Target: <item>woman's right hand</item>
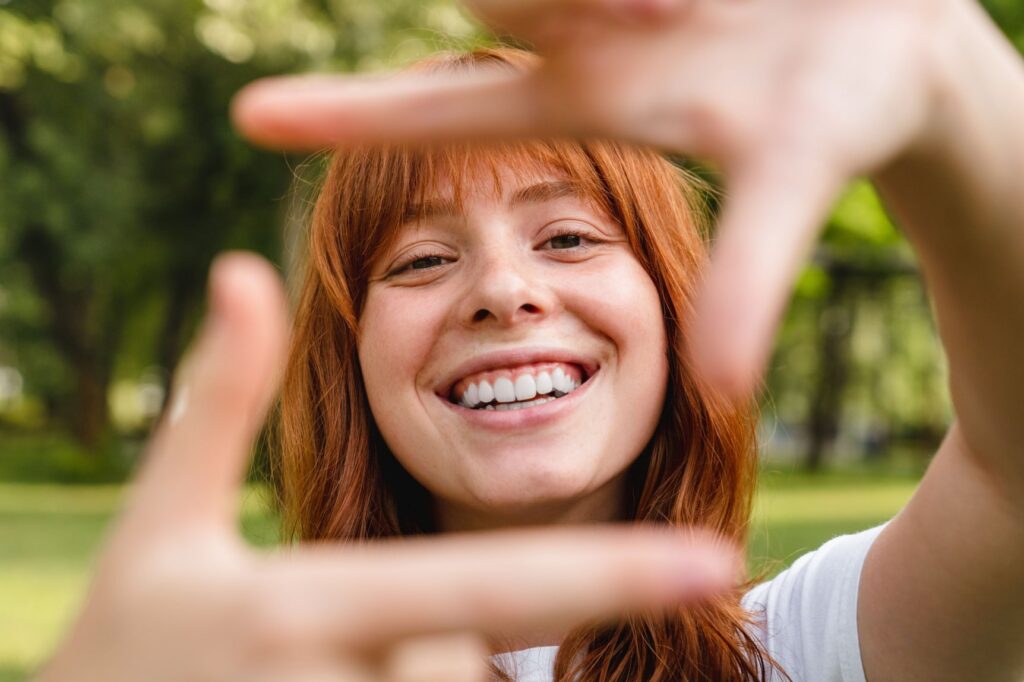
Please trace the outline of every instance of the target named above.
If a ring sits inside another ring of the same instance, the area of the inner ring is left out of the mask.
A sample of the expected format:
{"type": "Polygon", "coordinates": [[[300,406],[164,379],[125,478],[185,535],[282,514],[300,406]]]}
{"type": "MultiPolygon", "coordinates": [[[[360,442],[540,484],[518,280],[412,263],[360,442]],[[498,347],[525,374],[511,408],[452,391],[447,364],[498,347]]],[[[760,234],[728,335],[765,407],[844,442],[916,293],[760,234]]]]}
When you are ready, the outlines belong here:
{"type": "Polygon", "coordinates": [[[695,302],[693,331],[688,343],[699,371],[735,397],[747,399],[756,388],[794,281],[824,224],[831,206],[850,178],[875,173],[924,143],[943,138],[939,102],[965,95],[948,91],[945,68],[966,58],[958,51],[966,33],[996,34],[973,0],[462,0],[490,28],[533,46],[541,58],[535,68],[509,72],[505,69],[411,71],[388,76],[294,76],[258,80],[239,93],[234,105],[234,122],[248,139],[275,148],[316,149],[354,143],[431,139],[551,136],[614,137],[709,161],[722,171],[727,195],[717,222],[713,263],[695,302]]]}
{"type": "Polygon", "coordinates": [[[210,276],[210,317],[177,379],[171,407],[153,439],[127,505],[102,555],[82,612],[37,682],[244,680],[248,682],[378,680],[455,682],[485,679],[488,636],[564,628],[586,621],[683,602],[731,585],[735,576],[735,554],[704,535],[632,530],[559,530],[382,542],[356,546],[319,544],[263,555],[248,548],[236,532],[237,493],[247,465],[249,449],[274,394],[287,339],[285,298],[275,272],[257,257],[237,254],[220,258],[210,276]]]}

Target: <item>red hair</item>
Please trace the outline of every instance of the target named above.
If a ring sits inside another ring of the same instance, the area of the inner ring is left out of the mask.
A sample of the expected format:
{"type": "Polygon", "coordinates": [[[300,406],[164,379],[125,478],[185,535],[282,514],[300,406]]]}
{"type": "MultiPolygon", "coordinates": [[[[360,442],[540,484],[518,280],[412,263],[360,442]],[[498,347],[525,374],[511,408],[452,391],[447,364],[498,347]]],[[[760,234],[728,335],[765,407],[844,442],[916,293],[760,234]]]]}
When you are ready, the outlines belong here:
{"type": "MultiPolygon", "coordinates": [[[[451,182],[458,202],[466,168],[489,168],[496,184],[502,168],[528,174],[540,169],[555,170],[578,184],[588,198],[619,222],[634,252],[659,291],[668,341],[669,375],[666,397],[656,432],[630,469],[629,513],[636,522],[707,527],[742,547],[746,542],[757,469],[754,406],[735,406],[699,384],[687,365],[686,341],[694,292],[707,258],[701,231],[698,184],[652,150],[606,141],[542,140],[472,147],[464,145],[422,148],[380,146],[337,152],[331,159],[312,214],[306,265],[280,407],[281,454],[275,471],[288,529],[297,539],[358,541],[434,531],[430,494],[397,463],[377,429],[368,404],[357,356],[360,315],[374,258],[388,247],[411,206],[422,202],[440,180],[451,182]]],[[[750,629],[753,617],[739,604],[744,586],[706,604],[665,614],[576,630],[562,643],[555,666],[555,680],[766,680],[774,663],[750,629]]],[[[467,68],[483,63],[509,69],[528,69],[533,57],[525,53],[505,49],[431,58],[426,69],[467,68]]]]}

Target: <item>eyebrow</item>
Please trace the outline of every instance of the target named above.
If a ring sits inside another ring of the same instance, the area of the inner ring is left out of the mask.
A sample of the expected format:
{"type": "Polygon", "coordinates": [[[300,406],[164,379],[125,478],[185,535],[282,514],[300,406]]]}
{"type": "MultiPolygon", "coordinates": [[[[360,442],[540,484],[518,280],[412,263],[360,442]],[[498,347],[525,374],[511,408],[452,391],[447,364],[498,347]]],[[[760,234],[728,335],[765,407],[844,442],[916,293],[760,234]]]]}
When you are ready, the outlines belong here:
{"type": "MultiPolygon", "coordinates": [[[[564,180],[545,181],[529,185],[518,190],[508,199],[508,207],[513,208],[524,205],[544,203],[567,197],[581,198],[585,196],[578,183],[564,180]]],[[[460,213],[459,208],[453,199],[445,198],[435,198],[416,204],[410,205],[405,214],[403,222],[412,222],[440,218],[453,217],[460,213]]]]}
{"type": "Polygon", "coordinates": [[[542,203],[566,197],[583,198],[583,193],[578,183],[562,180],[557,181],[548,181],[537,183],[520,189],[509,199],[509,206],[514,207],[526,204],[542,203]]]}

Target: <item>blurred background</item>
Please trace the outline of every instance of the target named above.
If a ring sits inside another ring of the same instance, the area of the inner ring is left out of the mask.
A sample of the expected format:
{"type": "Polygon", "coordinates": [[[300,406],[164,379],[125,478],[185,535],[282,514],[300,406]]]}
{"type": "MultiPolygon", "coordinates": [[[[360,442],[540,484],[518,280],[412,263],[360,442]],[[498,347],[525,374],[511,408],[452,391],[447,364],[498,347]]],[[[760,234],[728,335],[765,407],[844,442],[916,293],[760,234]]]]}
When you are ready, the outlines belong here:
{"type": "MultiPolygon", "coordinates": [[[[398,66],[437,49],[487,43],[487,38],[448,0],[371,0],[0,0],[0,681],[22,679],[43,660],[82,596],[92,558],[151,427],[163,409],[169,380],[203,312],[206,271],[215,253],[231,248],[255,249],[283,267],[290,255],[282,227],[293,208],[291,188],[303,158],[254,150],[238,138],[227,121],[231,94],[253,78],[282,72],[377,70],[398,66]]],[[[855,183],[838,203],[811,264],[801,275],[770,366],[762,426],[765,469],[751,547],[751,567],[768,575],[833,534],[865,528],[889,517],[905,502],[951,419],[944,363],[912,252],[867,183],[855,183]]],[[[258,545],[276,542],[275,518],[257,474],[243,496],[242,530],[258,545]]],[[[992,0],[983,3],[1018,48],[1024,48],[1024,0],[992,0]]]]}

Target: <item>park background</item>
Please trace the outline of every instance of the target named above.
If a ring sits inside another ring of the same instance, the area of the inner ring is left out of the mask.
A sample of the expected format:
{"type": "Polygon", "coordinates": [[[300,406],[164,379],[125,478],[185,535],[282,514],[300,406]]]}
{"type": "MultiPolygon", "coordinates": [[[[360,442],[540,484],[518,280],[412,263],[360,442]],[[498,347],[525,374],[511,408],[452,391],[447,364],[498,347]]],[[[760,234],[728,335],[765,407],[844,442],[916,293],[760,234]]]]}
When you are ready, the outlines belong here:
{"type": "MultiPolygon", "coordinates": [[[[232,130],[227,115],[231,94],[256,77],[290,71],[374,71],[400,66],[437,49],[486,44],[489,39],[453,3],[430,0],[59,0],[0,0],[0,682],[23,679],[43,660],[81,600],[93,558],[147,437],[164,406],[168,383],[203,313],[206,271],[217,252],[239,248],[261,252],[285,271],[301,234],[300,216],[310,174],[304,157],[252,149],[232,130]]],[[[822,241],[798,282],[769,367],[762,425],[764,468],[751,545],[751,567],[769,575],[834,534],[872,526],[890,517],[906,502],[951,418],[944,362],[912,253],[898,229],[889,221],[870,185],[859,181],[847,190],[828,221],[822,241]]],[[[258,470],[267,453],[258,451],[253,481],[242,494],[242,532],[258,546],[272,546],[277,540],[276,518],[258,470]]],[[[983,3],[1018,49],[1024,49],[1024,0],[989,0],[983,3]]]]}

